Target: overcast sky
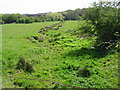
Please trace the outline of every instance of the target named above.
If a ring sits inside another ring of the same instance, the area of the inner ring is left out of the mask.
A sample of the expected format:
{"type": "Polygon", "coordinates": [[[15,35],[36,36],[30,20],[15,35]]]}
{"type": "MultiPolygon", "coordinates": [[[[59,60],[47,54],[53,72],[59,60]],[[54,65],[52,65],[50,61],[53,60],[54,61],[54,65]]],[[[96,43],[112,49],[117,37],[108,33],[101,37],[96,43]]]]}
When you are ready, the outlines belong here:
{"type": "Polygon", "coordinates": [[[31,14],[39,13],[50,12],[55,12],[62,11],[70,9],[75,10],[73,9],[80,8],[85,8],[91,5],[89,4],[95,1],[99,1],[97,0],[1,0],[0,3],[0,13],[13,13],[28,14],[26,13],[31,14]]]}

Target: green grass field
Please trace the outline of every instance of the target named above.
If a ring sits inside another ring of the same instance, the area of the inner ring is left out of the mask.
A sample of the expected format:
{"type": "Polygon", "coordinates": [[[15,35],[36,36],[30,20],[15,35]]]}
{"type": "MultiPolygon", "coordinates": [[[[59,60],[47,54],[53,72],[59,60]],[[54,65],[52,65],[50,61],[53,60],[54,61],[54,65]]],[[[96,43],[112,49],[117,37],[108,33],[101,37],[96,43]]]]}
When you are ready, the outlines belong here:
{"type": "Polygon", "coordinates": [[[64,87],[69,88],[69,87],[62,85],[56,84],[49,82],[43,81],[31,80],[16,78],[15,77],[27,78],[36,79],[42,79],[60,83],[78,87],[83,88],[117,88],[118,84],[118,54],[116,53],[112,53],[112,52],[108,54],[98,52],[94,47],[93,48],[95,42],[96,36],[91,36],[84,34],[79,30],[80,34],[74,34],[79,27],[82,26],[82,22],[76,21],[65,21],[67,22],[62,22],[62,27],[59,28],[59,30],[54,30],[50,29],[41,33],[38,33],[38,31],[46,26],[49,26],[59,22],[45,22],[29,24],[4,24],[2,28],[3,28],[2,33],[2,43],[3,47],[2,48],[3,52],[2,56],[3,78],[3,88],[66,88],[64,87]],[[16,69],[17,67],[17,63],[19,62],[19,58],[20,56],[24,58],[26,62],[28,62],[33,65],[34,71],[30,73],[25,69],[16,69]],[[37,37],[39,39],[34,39],[33,37],[37,37]],[[12,74],[12,77],[8,76],[12,74]]]}

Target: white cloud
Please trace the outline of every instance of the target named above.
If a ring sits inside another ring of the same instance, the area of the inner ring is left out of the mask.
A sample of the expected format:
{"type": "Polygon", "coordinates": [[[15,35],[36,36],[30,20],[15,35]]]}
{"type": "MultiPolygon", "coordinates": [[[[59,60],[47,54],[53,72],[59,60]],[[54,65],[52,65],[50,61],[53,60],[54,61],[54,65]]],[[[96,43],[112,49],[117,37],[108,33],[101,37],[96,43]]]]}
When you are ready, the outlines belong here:
{"type": "Polygon", "coordinates": [[[2,0],[0,3],[0,13],[34,13],[47,12],[51,11],[52,12],[62,11],[70,9],[82,8],[87,7],[89,6],[91,2],[97,1],[99,0],[2,0]]]}

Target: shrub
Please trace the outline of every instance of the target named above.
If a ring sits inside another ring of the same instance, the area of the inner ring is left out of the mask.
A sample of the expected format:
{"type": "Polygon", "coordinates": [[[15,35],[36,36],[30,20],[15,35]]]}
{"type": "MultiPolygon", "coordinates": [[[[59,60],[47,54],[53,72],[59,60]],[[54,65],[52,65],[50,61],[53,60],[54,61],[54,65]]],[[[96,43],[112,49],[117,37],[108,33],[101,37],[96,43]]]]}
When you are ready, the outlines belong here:
{"type": "Polygon", "coordinates": [[[94,24],[96,28],[95,30],[97,34],[98,38],[97,40],[97,44],[100,44],[100,48],[102,48],[103,46],[104,49],[109,46],[112,45],[112,44],[113,43],[120,38],[120,32],[119,28],[120,24],[119,19],[118,21],[119,17],[118,10],[120,10],[119,8],[117,8],[119,4],[118,2],[106,1],[101,1],[97,3],[95,3],[97,2],[93,3],[93,7],[87,9],[85,14],[84,14],[86,19],[88,19],[92,21],[92,24],[94,24]],[[115,35],[115,33],[118,33],[118,35],[115,35]],[[111,44],[111,40],[112,42],[111,44]]]}
{"type": "Polygon", "coordinates": [[[19,18],[17,21],[17,23],[25,23],[25,19],[23,18],[19,18]]]}
{"type": "Polygon", "coordinates": [[[22,15],[18,14],[6,14],[2,15],[2,20],[6,23],[13,23],[17,21],[18,19],[22,17],[22,15]]]}
{"type": "Polygon", "coordinates": [[[20,57],[18,62],[17,65],[17,69],[22,69],[26,71],[31,73],[32,72],[34,71],[33,64],[32,64],[22,57],[20,57]]]}
{"type": "Polygon", "coordinates": [[[33,64],[29,62],[27,62],[26,65],[26,71],[30,72],[30,73],[34,71],[33,64]]]}
{"type": "Polygon", "coordinates": [[[84,68],[79,69],[77,73],[77,76],[85,77],[89,77],[91,74],[91,72],[86,68],[88,67],[84,67],[84,68]]]}
{"type": "Polygon", "coordinates": [[[33,23],[33,20],[30,18],[25,18],[25,23],[33,23]]]}
{"type": "Polygon", "coordinates": [[[17,65],[17,69],[25,69],[26,64],[26,60],[22,57],[20,57],[18,62],[17,65]]]}

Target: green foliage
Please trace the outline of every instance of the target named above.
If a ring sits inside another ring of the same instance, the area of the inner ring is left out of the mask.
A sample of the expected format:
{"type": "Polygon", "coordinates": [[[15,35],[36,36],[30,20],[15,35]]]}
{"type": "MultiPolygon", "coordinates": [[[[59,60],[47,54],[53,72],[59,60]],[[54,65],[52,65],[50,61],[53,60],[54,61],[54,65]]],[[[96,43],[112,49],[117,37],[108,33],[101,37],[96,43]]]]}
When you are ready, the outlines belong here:
{"type": "Polygon", "coordinates": [[[19,18],[17,21],[17,23],[33,23],[34,19],[33,21],[33,18],[29,17],[25,17],[23,18],[19,18]]]}
{"type": "Polygon", "coordinates": [[[19,14],[5,14],[3,15],[2,16],[2,20],[6,23],[11,23],[15,22],[20,18],[23,16],[19,14]]]}
{"type": "Polygon", "coordinates": [[[25,18],[25,23],[32,23],[33,22],[32,18],[25,18]]]}
{"type": "Polygon", "coordinates": [[[95,27],[90,20],[82,20],[84,21],[80,21],[80,25],[79,30],[80,30],[84,33],[86,33],[95,34],[96,32],[95,31],[95,27]]]}
{"type": "Polygon", "coordinates": [[[70,11],[66,13],[65,16],[66,20],[76,20],[77,16],[75,12],[74,14],[74,11],[70,11]]]}
{"type": "Polygon", "coordinates": [[[17,23],[25,23],[25,19],[23,18],[19,18],[17,21],[17,23]]]}
{"type": "Polygon", "coordinates": [[[40,22],[40,21],[39,17],[32,17],[33,22],[40,22]]]}
{"type": "Polygon", "coordinates": [[[22,57],[21,58],[20,56],[19,61],[17,64],[17,69],[22,69],[26,71],[31,73],[32,72],[34,71],[33,64],[32,64],[22,57]]]}
{"type": "Polygon", "coordinates": [[[3,27],[3,58],[2,63],[3,63],[2,67],[3,71],[1,72],[5,75],[3,75],[3,87],[13,88],[72,88],[70,87],[53,83],[49,82],[50,81],[56,82],[73,86],[83,88],[117,88],[118,84],[118,53],[113,51],[109,52],[109,54],[101,53],[103,52],[98,52],[94,46],[96,36],[87,36],[82,33],[82,29],[78,36],[78,34],[73,34],[75,30],[76,31],[80,31],[78,27],[82,27],[86,23],[85,27],[88,26],[92,29],[90,21],[90,27],[87,23],[87,21],[81,21],[80,23],[77,21],[65,21],[67,22],[62,23],[61,22],[62,26],[59,30],[54,30],[50,29],[44,32],[43,36],[42,33],[36,33],[43,28],[57,23],[59,22],[45,22],[29,24],[4,24],[3,27]],[[16,66],[19,61],[19,56],[23,56],[25,60],[26,60],[34,65],[34,72],[30,73],[28,73],[28,68],[27,71],[22,69],[16,69],[16,66]],[[39,38],[39,37],[43,37],[45,41],[41,42],[38,42],[39,38]],[[31,39],[36,41],[38,43],[32,43],[27,37],[31,39]],[[14,76],[13,78],[8,76],[10,75],[14,76]],[[49,42],[50,39],[53,39],[53,41],[49,42]],[[30,79],[20,79],[22,78],[28,78],[30,79]],[[5,83],[9,81],[11,81],[7,84],[5,83]],[[36,38],[37,40],[33,39],[36,38]],[[16,77],[18,77],[20,78],[15,78],[16,77]]]}
{"type": "Polygon", "coordinates": [[[65,17],[65,20],[79,20],[79,17],[82,16],[85,10],[83,9],[77,9],[73,10],[67,10],[63,12],[60,13],[65,17]]]}
{"type": "Polygon", "coordinates": [[[119,2],[111,2],[113,1],[109,2],[105,1],[106,2],[101,1],[97,3],[93,3],[93,7],[91,8],[89,8],[87,9],[85,15],[84,13],[84,18],[86,18],[92,21],[92,22],[95,26],[96,27],[95,31],[96,31],[98,37],[97,42],[97,44],[101,44],[100,46],[104,48],[105,47],[107,47],[112,44],[112,43],[116,43],[116,39],[117,41],[120,37],[120,32],[119,27],[120,29],[120,24],[119,20],[118,20],[120,16],[119,16],[117,7],[118,3],[119,2]],[[105,45],[106,42],[107,42],[109,43],[105,45]],[[117,35],[114,34],[117,33],[117,35]],[[111,44],[109,44],[110,42],[111,44]]]}
{"type": "Polygon", "coordinates": [[[79,20],[79,17],[83,15],[86,9],[77,9],[73,10],[68,10],[61,12],[56,13],[58,12],[55,13],[43,13],[39,15],[38,13],[38,15],[34,14],[36,15],[32,14],[34,15],[28,14],[23,15],[19,14],[1,14],[2,16],[2,20],[6,23],[27,23],[38,22],[53,21],[62,21],[63,22],[65,20],[79,20]]]}
{"type": "Polygon", "coordinates": [[[58,13],[50,13],[46,14],[46,20],[49,21],[62,21],[64,18],[62,14],[58,13]]]}

